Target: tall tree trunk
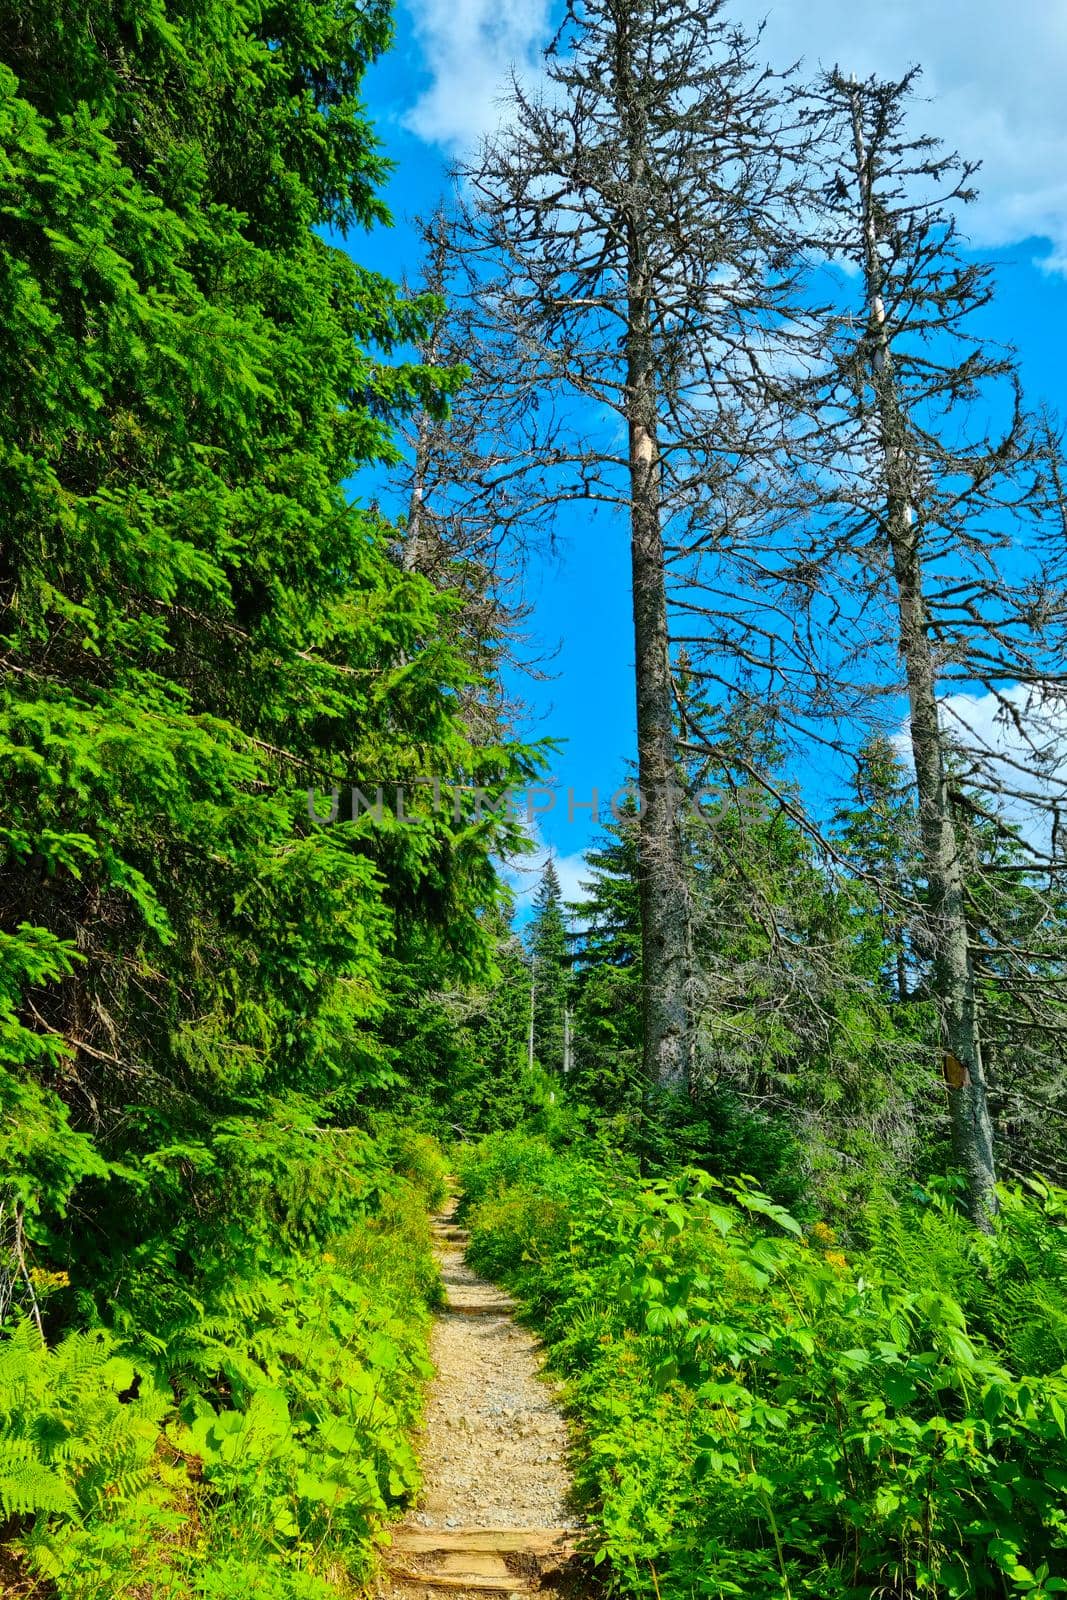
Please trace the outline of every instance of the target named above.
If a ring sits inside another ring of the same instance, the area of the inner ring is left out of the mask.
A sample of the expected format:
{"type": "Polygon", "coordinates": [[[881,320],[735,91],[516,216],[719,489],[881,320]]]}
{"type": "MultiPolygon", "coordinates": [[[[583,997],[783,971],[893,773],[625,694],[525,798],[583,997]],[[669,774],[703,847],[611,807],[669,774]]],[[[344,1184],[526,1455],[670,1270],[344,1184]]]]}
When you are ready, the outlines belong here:
{"type": "MultiPolygon", "coordinates": [[[[440,426],[422,410],[417,419],[407,523],[401,554],[401,568],[406,572],[417,572],[432,578],[437,554],[432,537],[426,538],[424,504],[435,436],[440,434],[440,426]]],[[[430,366],[436,364],[439,356],[439,337],[435,329],[428,344],[419,353],[420,359],[430,366]]]]}
{"type": "Polygon", "coordinates": [[[916,779],[923,864],[928,891],[935,990],[940,1012],[953,1153],[966,1176],[970,1214],[978,1227],[989,1228],[997,1207],[993,1136],[979,1036],[975,984],[965,909],[963,868],[947,782],[945,748],[937,696],[937,675],[925,597],[918,521],[913,499],[905,420],[893,372],[890,338],[887,327],[872,180],[866,153],[859,93],[853,92],[852,103],[856,164],[863,204],[865,275],[869,320],[868,328],[887,491],[887,525],[897,596],[901,650],[909,694],[911,741],[916,779]]]}
{"type": "Polygon", "coordinates": [[[536,962],[532,962],[531,966],[530,989],[530,1002],[527,1047],[527,1068],[531,1077],[534,1069],[535,1055],[536,978],[536,962]]]}
{"type": "Polygon", "coordinates": [[[693,1032],[689,1000],[691,969],[691,922],[679,807],[673,697],[668,638],[664,546],[661,517],[661,475],[657,431],[657,389],[651,321],[650,280],[644,211],[649,175],[647,114],[633,68],[629,25],[621,6],[617,34],[616,94],[628,150],[629,197],[626,212],[629,283],[625,347],[631,493],[631,550],[637,708],[638,773],[642,804],[639,826],[640,896],[643,958],[644,1066],[647,1080],[668,1091],[683,1092],[692,1080],[693,1032]]]}
{"type": "Polygon", "coordinates": [[[423,560],[422,535],[423,505],[429,448],[429,428],[421,415],[418,422],[407,524],[401,552],[401,568],[406,572],[426,572],[423,560]]]}

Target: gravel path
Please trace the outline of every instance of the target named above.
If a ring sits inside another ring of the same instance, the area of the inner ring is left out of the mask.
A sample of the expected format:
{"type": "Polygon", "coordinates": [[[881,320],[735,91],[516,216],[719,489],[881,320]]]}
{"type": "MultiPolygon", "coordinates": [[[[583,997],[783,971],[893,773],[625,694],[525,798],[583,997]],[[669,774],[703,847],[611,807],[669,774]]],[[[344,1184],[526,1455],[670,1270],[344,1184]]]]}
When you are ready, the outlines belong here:
{"type": "MultiPolygon", "coordinates": [[[[513,1301],[469,1269],[464,1258],[465,1235],[451,1223],[454,1200],[436,1221],[435,1232],[447,1303],[434,1322],[430,1350],[437,1374],[430,1384],[424,1431],[418,1445],[423,1469],[423,1486],[418,1505],[396,1532],[396,1545],[422,1530],[542,1530],[575,1527],[567,1506],[566,1429],[550,1383],[541,1375],[542,1359],[536,1339],[512,1319],[513,1301]]],[[[431,1572],[482,1571],[490,1588],[508,1589],[500,1575],[516,1568],[516,1563],[471,1565],[455,1555],[437,1563],[397,1553],[386,1593],[398,1600],[413,1600],[420,1587],[428,1600],[442,1600],[442,1588],[432,1586],[431,1572]],[[406,1579],[395,1569],[399,1565],[411,1573],[406,1579]]],[[[459,1600],[465,1592],[452,1581],[447,1594],[459,1600]]]]}

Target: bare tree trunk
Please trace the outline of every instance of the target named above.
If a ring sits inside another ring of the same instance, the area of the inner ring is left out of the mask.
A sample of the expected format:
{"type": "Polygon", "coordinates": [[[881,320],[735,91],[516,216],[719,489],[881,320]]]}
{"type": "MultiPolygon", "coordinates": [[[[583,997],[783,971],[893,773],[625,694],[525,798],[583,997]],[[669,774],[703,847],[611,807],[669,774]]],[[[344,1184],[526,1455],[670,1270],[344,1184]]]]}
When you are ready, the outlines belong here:
{"type": "Polygon", "coordinates": [[[964,882],[958,839],[947,786],[933,662],[915,554],[913,520],[897,507],[897,528],[892,540],[903,653],[910,700],[911,740],[916,776],[924,870],[928,888],[935,988],[942,1019],[946,1079],[954,1157],[967,1176],[970,1212],[975,1223],[986,1227],[996,1210],[993,1138],[979,1038],[975,986],[964,900],[964,882]]]}
{"type": "Polygon", "coordinates": [[[691,924],[677,788],[674,704],[668,641],[664,544],[661,519],[661,475],[657,431],[657,392],[651,320],[651,288],[643,212],[649,176],[647,118],[633,70],[627,21],[618,23],[616,92],[628,150],[629,204],[627,208],[628,316],[625,342],[631,491],[631,550],[637,708],[638,775],[642,801],[639,829],[640,895],[643,961],[644,1067],[647,1080],[668,1091],[684,1092],[692,1079],[693,1035],[688,994],[691,972],[691,924]]]}
{"type": "Polygon", "coordinates": [[[530,995],[530,1004],[527,1049],[527,1064],[528,1072],[532,1075],[534,1069],[535,1055],[535,1021],[536,999],[536,965],[534,962],[531,966],[530,995]]]}
{"type": "Polygon", "coordinates": [[[963,869],[945,769],[945,748],[937,697],[937,675],[923,590],[919,527],[914,506],[904,418],[894,378],[884,303],[876,216],[858,92],[852,94],[856,162],[864,210],[865,271],[874,382],[887,487],[887,523],[897,595],[901,650],[909,693],[911,742],[915,769],[924,871],[928,889],[935,988],[940,1011],[954,1157],[966,1175],[970,1213],[977,1226],[988,1228],[997,1208],[993,1138],[979,1038],[975,985],[965,910],[963,869]]]}
{"type": "MultiPolygon", "coordinates": [[[[435,435],[440,435],[440,425],[421,409],[416,422],[407,524],[401,554],[402,570],[432,576],[435,553],[424,538],[425,500],[435,435]]],[[[441,329],[439,322],[431,330],[428,341],[419,351],[419,359],[427,365],[436,366],[440,361],[441,329]]],[[[428,287],[439,294],[443,289],[442,247],[439,243],[428,269],[428,287]]]]}
{"type": "Polygon", "coordinates": [[[432,424],[423,413],[418,418],[407,523],[401,553],[401,567],[406,572],[429,572],[430,562],[424,563],[422,540],[423,505],[430,447],[432,424]]]}

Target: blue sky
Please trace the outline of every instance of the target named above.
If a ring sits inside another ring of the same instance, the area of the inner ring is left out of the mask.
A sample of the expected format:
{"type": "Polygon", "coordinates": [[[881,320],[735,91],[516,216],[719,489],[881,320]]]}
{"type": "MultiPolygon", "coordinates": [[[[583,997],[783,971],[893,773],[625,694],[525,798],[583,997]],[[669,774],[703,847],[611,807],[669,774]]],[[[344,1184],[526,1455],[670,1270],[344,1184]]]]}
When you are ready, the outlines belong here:
{"type": "MultiPolygon", "coordinates": [[[[966,10],[943,0],[857,0],[738,0],[733,13],[749,26],[766,17],[765,53],[775,66],[803,57],[808,68],[838,64],[847,71],[901,74],[916,61],[923,64],[924,124],[970,158],[982,160],[982,200],[967,213],[967,228],[980,254],[999,263],[1000,294],[985,318],[988,333],[1017,345],[1031,401],[1043,398],[1067,413],[1063,359],[1067,318],[1067,121],[1062,112],[1063,83],[1067,81],[1067,7],[1059,0],[1025,0],[1017,8],[998,0],[971,0],[966,10]]],[[[561,8],[549,0],[404,0],[398,5],[396,45],[369,77],[366,96],[380,136],[397,169],[385,196],[397,225],[350,244],[362,261],[398,278],[418,269],[418,250],[409,219],[430,209],[447,186],[448,164],[499,122],[507,70],[536,75],[540,53],[561,8]]],[[[581,852],[596,831],[584,809],[568,820],[567,789],[586,801],[596,785],[605,806],[612,787],[622,781],[634,748],[629,563],[625,529],[603,512],[595,519],[576,507],[559,525],[559,558],[533,574],[534,630],[545,647],[558,646],[550,681],[526,687],[534,709],[534,733],[554,736],[564,745],[553,769],[561,800],[540,831],[557,858],[566,890],[576,886],[581,852]]]]}

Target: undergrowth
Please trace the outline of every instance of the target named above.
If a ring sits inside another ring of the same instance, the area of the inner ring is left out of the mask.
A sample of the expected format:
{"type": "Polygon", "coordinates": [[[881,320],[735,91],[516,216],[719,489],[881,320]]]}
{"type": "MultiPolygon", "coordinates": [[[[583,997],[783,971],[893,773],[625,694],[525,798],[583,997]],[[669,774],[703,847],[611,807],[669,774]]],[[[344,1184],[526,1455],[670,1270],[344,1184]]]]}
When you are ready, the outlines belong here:
{"type": "MultiPolygon", "coordinates": [[[[443,1192],[444,1163],[434,1143],[402,1129],[364,1133],[320,1128],[287,1106],[271,1120],[221,1128],[200,1146],[177,1147],[156,1157],[152,1201],[164,1215],[168,1175],[180,1176],[192,1199],[148,1250],[98,1259],[88,1275],[111,1284],[111,1303],[101,1308],[66,1273],[37,1274],[36,1307],[43,1328],[80,1310],[84,1324],[48,1342],[31,1307],[8,1320],[0,1347],[0,1499],[8,1551],[15,1554],[35,1594],[72,1600],[319,1600],[357,1593],[373,1568],[376,1532],[418,1487],[411,1437],[429,1368],[426,1340],[431,1308],[440,1293],[426,1214],[443,1192]]],[[[133,1186],[144,1206],[147,1176],[133,1186]]]]}
{"type": "Polygon", "coordinates": [[[980,1236],[935,1196],[906,1207],[881,1206],[854,1220],[863,1245],[843,1247],[823,1223],[805,1227],[743,1179],[724,1183],[690,1170],[664,1181],[643,1182],[588,1149],[554,1150],[543,1140],[512,1132],[467,1150],[460,1163],[474,1266],[517,1290],[542,1330],[555,1368],[566,1377],[575,1426],[577,1487],[592,1524],[595,1556],[619,1592],[663,1600],[693,1596],[835,1600],[1025,1596],[1032,1600],[1067,1592],[1067,1197],[1045,1186],[1006,1194],[995,1238],[980,1236]]]}

